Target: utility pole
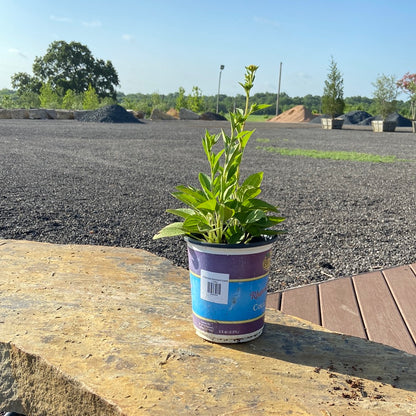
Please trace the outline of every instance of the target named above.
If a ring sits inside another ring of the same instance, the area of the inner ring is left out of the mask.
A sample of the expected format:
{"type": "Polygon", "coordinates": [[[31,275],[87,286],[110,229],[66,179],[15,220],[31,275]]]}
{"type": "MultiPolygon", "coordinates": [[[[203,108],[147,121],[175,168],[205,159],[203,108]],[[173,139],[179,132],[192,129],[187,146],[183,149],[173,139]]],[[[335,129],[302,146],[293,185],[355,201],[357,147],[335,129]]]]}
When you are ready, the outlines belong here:
{"type": "Polygon", "coordinates": [[[280,92],[281,80],[282,66],[282,62],[280,62],[280,69],[279,73],[278,88],[276,104],[276,116],[278,115],[279,111],[279,102],[280,92]]]}

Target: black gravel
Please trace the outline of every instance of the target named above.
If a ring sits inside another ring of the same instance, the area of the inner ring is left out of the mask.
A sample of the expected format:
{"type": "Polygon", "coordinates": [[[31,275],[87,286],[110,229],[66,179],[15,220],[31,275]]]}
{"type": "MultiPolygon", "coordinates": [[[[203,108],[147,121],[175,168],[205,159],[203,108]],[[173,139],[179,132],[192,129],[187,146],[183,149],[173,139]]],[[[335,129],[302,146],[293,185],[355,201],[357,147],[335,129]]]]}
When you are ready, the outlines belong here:
{"type": "MultiPolygon", "coordinates": [[[[186,248],[181,238],[152,241],[153,234],[175,218],[164,212],[169,207],[176,207],[180,204],[169,194],[177,184],[196,184],[198,172],[207,168],[201,144],[201,138],[206,128],[214,132],[221,128],[228,129],[228,123],[219,121],[171,121],[136,124],[83,123],[75,121],[40,120],[0,120],[0,237],[58,243],[90,244],[141,248],[172,260],[175,264],[186,267],[186,248]]],[[[283,225],[287,231],[274,246],[270,290],[274,290],[387,267],[408,264],[416,261],[416,203],[415,198],[416,162],[416,136],[405,127],[393,133],[374,133],[367,127],[348,126],[340,130],[328,131],[310,123],[290,125],[274,123],[257,123],[247,126],[257,128],[245,155],[243,175],[264,170],[263,199],[280,206],[282,214],[288,218],[283,225]],[[413,161],[390,163],[373,163],[327,160],[277,155],[257,148],[265,145],[294,148],[353,151],[395,156],[413,161]]]]}

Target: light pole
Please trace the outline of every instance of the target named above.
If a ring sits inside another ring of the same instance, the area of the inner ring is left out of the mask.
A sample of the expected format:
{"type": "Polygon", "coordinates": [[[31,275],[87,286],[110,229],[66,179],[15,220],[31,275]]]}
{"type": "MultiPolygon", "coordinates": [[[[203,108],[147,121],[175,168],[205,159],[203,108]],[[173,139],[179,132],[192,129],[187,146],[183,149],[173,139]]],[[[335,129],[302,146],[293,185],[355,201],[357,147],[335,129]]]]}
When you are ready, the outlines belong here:
{"type": "Polygon", "coordinates": [[[279,110],[279,106],[280,90],[281,80],[282,66],[282,62],[280,62],[280,69],[279,73],[278,88],[276,104],[276,116],[278,116],[279,110]]]}
{"type": "Polygon", "coordinates": [[[216,108],[216,112],[218,115],[219,101],[220,90],[221,78],[222,70],[224,69],[224,65],[220,65],[219,79],[218,86],[217,103],[216,108]]]}

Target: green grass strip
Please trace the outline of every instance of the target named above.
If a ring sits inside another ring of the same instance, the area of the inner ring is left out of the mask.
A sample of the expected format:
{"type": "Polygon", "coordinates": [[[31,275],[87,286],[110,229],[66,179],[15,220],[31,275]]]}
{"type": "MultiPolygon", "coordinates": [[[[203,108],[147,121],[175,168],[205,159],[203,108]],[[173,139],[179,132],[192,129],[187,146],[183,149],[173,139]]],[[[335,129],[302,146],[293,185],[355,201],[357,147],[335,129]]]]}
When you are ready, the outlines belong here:
{"type": "Polygon", "coordinates": [[[311,149],[312,150],[302,149],[293,149],[268,146],[257,146],[257,148],[268,152],[275,153],[286,156],[297,156],[314,158],[319,159],[344,160],[361,162],[384,163],[390,163],[408,161],[405,159],[399,159],[395,156],[384,156],[373,154],[355,152],[339,151],[322,151],[311,149]]]}

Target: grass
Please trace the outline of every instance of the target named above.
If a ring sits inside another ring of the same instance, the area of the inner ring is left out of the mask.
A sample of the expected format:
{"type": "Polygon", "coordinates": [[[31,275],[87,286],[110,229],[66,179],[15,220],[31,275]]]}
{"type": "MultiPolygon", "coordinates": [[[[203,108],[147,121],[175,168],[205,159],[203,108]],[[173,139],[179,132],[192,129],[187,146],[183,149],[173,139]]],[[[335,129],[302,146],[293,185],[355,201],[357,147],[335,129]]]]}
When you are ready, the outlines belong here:
{"type": "Polygon", "coordinates": [[[271,153],[275,153],[286,156],[298,156],[319,159],[325,159],[338,160],[362,162],[381,163],[390,163],[408,161],[410,161],[405,159],[399,159],[395,156],[385,156],[374,154],[340,151],[322,151],[311,149],[293,149],[270,146],[257,146],[257,149],[263,150],[271,153]]]}
{"type": "MultiPolygon", "coordinates": [[[[247,120],[249,122],[264,122],[273,117],[274,116],[268,115],[257,115],[253,114],[249,116],[247,120]]],[[[229,115],[228,113],[224,115],[227,120],[229,120],[229,115]]]]}

